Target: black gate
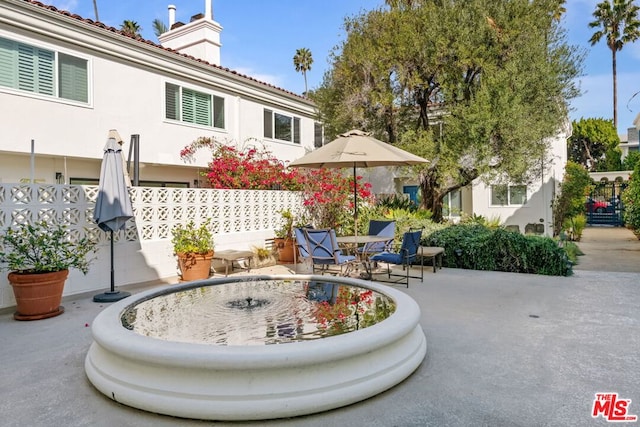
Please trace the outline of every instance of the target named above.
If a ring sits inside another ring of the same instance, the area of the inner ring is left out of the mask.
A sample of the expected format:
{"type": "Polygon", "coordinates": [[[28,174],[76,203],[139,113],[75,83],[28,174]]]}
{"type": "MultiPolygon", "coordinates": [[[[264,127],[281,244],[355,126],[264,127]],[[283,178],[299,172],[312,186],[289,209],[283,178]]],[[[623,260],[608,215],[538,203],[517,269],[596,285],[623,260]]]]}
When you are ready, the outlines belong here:
{"type": "Polygon", "coordinates": [[[623,217],[624,207],[621,198],[622,191],[626,188],[627,184],[622,182],[615,181],[613,182],[599,182],[592,191],[586,203],[587,224],[603,224],[619,226],[624,226],[624,221],[623,217]]]}

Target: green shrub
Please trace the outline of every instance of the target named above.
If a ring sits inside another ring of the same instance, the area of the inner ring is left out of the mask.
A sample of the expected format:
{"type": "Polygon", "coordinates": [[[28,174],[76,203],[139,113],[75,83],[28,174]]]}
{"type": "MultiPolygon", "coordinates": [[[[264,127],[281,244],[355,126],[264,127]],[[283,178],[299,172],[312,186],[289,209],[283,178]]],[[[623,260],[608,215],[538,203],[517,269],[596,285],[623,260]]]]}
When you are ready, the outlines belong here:
{"type": "Polygon", "coordinates": [[[424,243],[429,246],[438,246],[446,248],[443,263],[446,267],[480,270],[514,272],[565,276],[571,274],[571,264],[564,249],[559,247],[552,238],[531,235],[527,236],[501,228],[491,229],[483,225],[475,223],[455,225],[433,232],[426,238],[424,243]]]}
{"type": "Polygon", "coordinates": [[[376,201],[376,205],[388,209],[401,209],[413,212],[417,210],[418,206],[412,201],[408,197],[396,194],[380,196],[376,201]]]}
{"type": "Polygon", "coordinates": [[[572,242],[565,242],[564,247],[565,250],[569,259],[574,265],[579,263],[578,256],[581,256],[585,254],[580,250],[580,249],[576,243],[572,242]]]}
{"type": "Polygon", "coordinates": [[[569,240],[574,241],[580,241],[582,235],[585,228],[587,224],[587,217],[583,214],[579,214],[572,217],[565,219],[562,230],[566,232],[569,237],[569,240]]]}
{"type": "Polygon", "coordinates": [[[486,227],[491,229],[495,229],[501,227],[502,223],[500,216],[494,216],[488,219],[482,215],[474,214],[470,216],[464,214],[460,222],[463,224],[478,224],[486,227]]]}
{"type": "Polygon", "coordinates": [[[622,200],[625,206],[624,213],[625,224],[637,233],[640,229],[640,163],[637,163],[633,172],[629,179],[629,184],[622,194],[622,200]]]}
{"type": "Polygon", "coordinates": [[[560,185],[560,192],[555,198],[552,205],[554,220],[554,236],[559,234],[566,219],[580,214],[585,211],[585,206],[586,196],[588,195],[590,186],[593,181],[589,175],[588,171],[581,165],[568,161],[565,167],[565,172],[562,183],[560,185]]]}

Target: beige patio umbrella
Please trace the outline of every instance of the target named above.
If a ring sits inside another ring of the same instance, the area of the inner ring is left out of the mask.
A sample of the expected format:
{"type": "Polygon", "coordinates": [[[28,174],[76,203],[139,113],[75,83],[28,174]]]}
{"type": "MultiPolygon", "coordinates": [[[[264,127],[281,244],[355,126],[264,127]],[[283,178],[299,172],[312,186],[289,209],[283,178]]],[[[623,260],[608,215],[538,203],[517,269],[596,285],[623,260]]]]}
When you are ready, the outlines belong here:
{"type": "Polygon", "coordinates": [[[398,166],[409,166],[427,163],[430,161],[372,137],[369,133],[359,130],[350,130],[327,144],[292,162],[289,166],[321,169],[322,168],[338,168],[353,167],[354,181],[354,218],[356,222],[356,234],[357,232],[357,217],[358,213],[357,200],[357,181],[356,168],[361,167],[398,166]]]}

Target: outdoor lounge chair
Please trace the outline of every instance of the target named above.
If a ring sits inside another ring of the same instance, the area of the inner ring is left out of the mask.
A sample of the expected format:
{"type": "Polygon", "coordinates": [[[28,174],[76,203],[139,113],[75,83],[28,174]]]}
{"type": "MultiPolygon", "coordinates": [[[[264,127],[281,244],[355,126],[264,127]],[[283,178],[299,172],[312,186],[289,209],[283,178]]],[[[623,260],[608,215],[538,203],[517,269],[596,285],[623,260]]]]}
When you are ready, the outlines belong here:
{"type": "Polygon", "coordinates": [[[320,271],[322,275],[326,272],[345,276],[349,274],[356,262],[356,257],[351,255],[344,255],[337,245],[335,231],[332,229],[302,229],[308,245],[308,249],[312,262],[312,269],[313,273],[320,271]]]}
{"type": "Polygon", "coordinates": [[[381,280],[377,278],[375,280],[391,283],[405,284],[408,289],[409,286],[409,278],[419,278],[423,282],[424,274],[424,268],[422,258],[421,259],[421,265],[420,276],[414,276],[410,275],[410,268],[413,262],[417,257],[420,246],[420,242],[422,234],[422,229],[415,231],[409,231],[404,233],[402,243],[399,252],[395,253],[391,252],[381,252],[370,257],[369,260],[373,262],[382,262],[387,263],[387,275],[389,280],[381,280]],[[401,265],[403,269],[403,274],[393,273],[391,269],[391,265],[401,265]],[[397,277],[396,281],[391,277],[397,277]]]}

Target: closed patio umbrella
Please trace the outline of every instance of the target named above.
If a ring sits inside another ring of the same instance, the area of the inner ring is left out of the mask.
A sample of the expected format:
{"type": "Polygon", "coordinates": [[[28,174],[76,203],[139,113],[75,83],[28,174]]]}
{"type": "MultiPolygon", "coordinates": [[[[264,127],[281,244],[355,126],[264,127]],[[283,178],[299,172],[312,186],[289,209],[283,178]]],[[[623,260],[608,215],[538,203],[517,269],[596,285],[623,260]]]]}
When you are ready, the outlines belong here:
{"type": "Polygon", "coordinates": [[[358,213],[357,200],[357,181],[356,168],[361,167],[394,166],[411,166],[430,162],[425,159],[381,141],[373,137],[369,133],[359,130],[351,130],[338,136],[338,138],[300,158],[290,163],[290,167],[320,168],[338,168],[353,167],[354,183],[354,217],[356,221],[356,234],[357,232],[357,217],[358,213]]]}
{"type": "Polygon", "coordinates": [[[110,130],[107,142],[104,148],[104,154],[101,169],[98,193],[93,218],[101,230],[110,232],[111,282],[110,291],[93,296],[94,302],[113,302],[128,297],[131,293],[115,291],[114,268],[114,250],[113,233],[124,228],[128,219],[133,218],[133,211],[125,179],[122,162],[121,147],[120,143],[121,139],[116,130],[110,130]]]}

